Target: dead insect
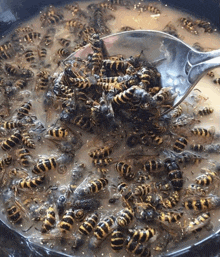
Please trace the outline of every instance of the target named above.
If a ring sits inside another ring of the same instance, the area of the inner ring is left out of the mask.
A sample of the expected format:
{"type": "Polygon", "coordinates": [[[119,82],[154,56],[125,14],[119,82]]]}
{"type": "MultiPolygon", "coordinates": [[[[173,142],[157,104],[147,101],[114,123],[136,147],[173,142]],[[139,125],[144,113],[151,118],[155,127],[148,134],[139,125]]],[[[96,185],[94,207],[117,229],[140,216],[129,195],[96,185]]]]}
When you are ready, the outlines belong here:
{"type": "Polygon", "coordinates": [[[56,219],[55,221],[55,211],[53,207],[49,207],[47,211],[47,213],[44,219],[42,226],[41,233],[46,233],[54,227],[56,219]]]}

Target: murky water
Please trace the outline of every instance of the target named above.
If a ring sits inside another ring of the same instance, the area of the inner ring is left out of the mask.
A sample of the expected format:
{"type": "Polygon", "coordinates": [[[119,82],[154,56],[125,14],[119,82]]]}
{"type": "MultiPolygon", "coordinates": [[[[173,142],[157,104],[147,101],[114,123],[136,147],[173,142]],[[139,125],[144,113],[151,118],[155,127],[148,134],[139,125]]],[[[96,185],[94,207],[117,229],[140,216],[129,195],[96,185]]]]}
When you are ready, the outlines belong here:
{"type": "MultiPolygon", "coordinates": [[[[117,185],[124,180],[133,192],[136,186],[142,184],[137,182],[138,172],[143,170],[143,162],[149,160],[157,158],[165,158],[164,149],[172,148],[176,139],[180,136],[186,136],[189,142],[186,149],[189,150],[189,145],[195,143],[206,145],[219,143],[219,91],[219,85],[213,83],[213,78],[207,76],[202,79],[182,106],[185,114],[189,113],[193,123],[179,129],[172,128],[171,133],[166,133],[163,137],[163,144],[146,146],[139,144],[134,148],[129,148],[126,144],[127,137],[130,128],[118,132],[111,138],[101,133],[90,133],[68,122],[59,121],[63,100],[53,95],[55,72],[59,69],[60,63],[67,56],[59,49],[64,48],[59,42],[61,38],[71,41],[66,49],[71,53],[83,43],[80,37],[80,24],[69,28],[66,24],[67,20],[75,19],[74,22],[91,25],[93,21],[92,15],[95,9],[87,9],[88,3],[80,4],[77,12],[75,8],[56,9],[51,7],[45,11],[52,11],[50,18],[43,16],[45,10],[37,17],[22,26],[27,28],[32,32],[26,31],[13,32],[7,37],[2,39],[1,46],[9,40],[15,50],[2,50],[1,54],[9,53],[9,58],[2,57],[0,64],[0,78],[2,78],[0,114],[3,122],[17,119],[17,113],[22,104],[30,100],[32,105],[28,116],[21,121],[25,124],[21,129],[22,133],[28,131],[36,146],[35,149],[30,149],[30,167],[23,167],[15,151],[21,146],[17,146],[7,153],[12,156],[12,164],[4,167],[1,173],[2,211],[2,220],[7,222],[13,228],[31,241],[60,252],[82,256],[130,256],[125,247],[119,252],[114,252],[110,245],[110,235],[103,241],[97,249],[88,248],[92,235],[83,238],[85,244],[75,251],[72,247],[79,233],[77,231],[82,222],[75,220],[72,230],[64,234],[60,230],[60,221],[63,217],[64,211],[59,217],[57,204],[58,198],[63,195],[67,198],[64,210],[68,210],[78,198],[77,192],[93,180],[98,179],[103,176],[108,179],[108,185],[93,197],[85,214],[89,215],[96,211],[99,215],[99,221],[110,215],[115,215],[126,206],[117,190],[117,185]],[[33,176],[32,171],[39,159],[50,158],[59,159],[64,154],[74,158],[69,161],[58,161],[57,168],[46,172],[44,183],[35,189],[18,188],[16,193],[13,189],[17,184],[19,180],[28,176],[33,176]],[[110,155],[113,161],[107,168],[107,173],[103,175],[94,166],[88,152],[109,144],[109,138],[114,149],[110,155]],[[13,65],[17,65],[22,69],[30,69],[33,73],[33,77],[23,80],[28,84],[23,89],[16,86],[18,77],[5,71],[5,63],[13,65]],[[54,228],[44,235],[40,232],[45,215],[50,205],[54,208],[56,215],[54,228]],[[127,181],[115,170],[115,162],[124,161],[133,167],[135,178],[131,181],[127,181]],[[68,129],[68,136],[64,140],[51,139],[47,134],[47,128],[61,126],[68,129]],[[215,137],[207,138],[195,137],[189,132],[194,126],[205,128],[215,127],[215,137]],[[16,207],[22,217],[21,225],[15,224],[7,218],[6,210],[11,205],[16,207]],[[39,71],[47,71],[49,81],[46,85],[44,90],[39,90],[39,71]],[[215,111],[211,114],[206,116],[195,115],[202,106],[212,107],[215,111]],[[76,173],[75,167],[80,163],[86,167],[76,173]],[[118,198],[114,204],[109,204],[109,199],[113,198],[116,194],[118,198]],[[27,33],[41,33],[31,40],[27,33]],[[46,48],[46,57],[39,56],[39,51],[46,48]],[[52,105],[46,96],[47,92],[52,92],[52,105]],[[134,159],[128,155],[139,154],[145,156],[134,159]],[[11,172],[12,168],[18,168],[16,175],[11,172]],[[45,36],[49,36],[51,41],[45,41],[45,36]],[[50,103],[45,105],[45,98],[50,103]],[[66,150],[66,146],[70,147],[70,151],[66,150]],[[30,56],[26,51],[32,51],[30,56]],[[11,192],[5,191],[10,188],[11,192]]],[[[191,46],[198,41],[205,50],[220,48],[218,32],[204,33],[204,29],[196,26],[197,34],[184,28],[179,20],[180,16],[189,18],[189,15],[175,11],[158,3],[152,5],[160,10],[162,14],[156,14],[129,4],[123,2],[125,6],[113,5],[118,10],[101,9],[106,25],[112,33],[118,32],[125,26],[137,29],[163,30],[167,24],[173,24],[179,37],[191,46]]],[[[150,248],[152,256],[160,255],[160,251],[155,250],[161,243],[166,244],[166,239],[169,234],[173,236],[169,240],[168,247],[163,247],[162,252],[168,252],[172,249],[180,248],[196,242],[219,229],[219,209],[211,210],[211,224],[194,235],[182,238],[182,233],[190,220],[198,216],[199,214],[182,208],[182,202],[184,198],[184,189],[195,181],[204,167],[213,168],[213,163],[218,160],[218,153],[210,154],[206,152],[201,154],[204,158],[200,164],[194,165],[181,165],[184,181],[184,188],[180,192],[180,202],[174,207],[175,211],[181,209],[185,213],[179,223],[144,222],[134,218],[130,225],[122,229],[126,238],[128,234],[128,228],[143,227],[149,226],[155,229],[156,235],[144,246],[150,248]],[[175,235],[174,231],[178,231],[175,235]]],[[[206,188],[208,197],[213,194],[220,197],[218,190],[219,180],[217,175],[212,185],[206,188]]],[[[1,137],[2,143],[17,130],[9,130],[1,129],[1,137]]],[[[161,181],[160,175],[148,174],[151,178],[146,183],[153,181],[161,181]]],[[[214,69],[215,78],[219,77],[220,69],[214,69]]],[[[6,152],[1,149],[1,158],[5,158],[6,152]]],[[[165,198],[167,193],[162,193],[161,197],[165,198]]],[[[162,172],[162,180],[167,178],[162,172]]],[[[159,209],[164,210],[160,205],[159,209]]]]}

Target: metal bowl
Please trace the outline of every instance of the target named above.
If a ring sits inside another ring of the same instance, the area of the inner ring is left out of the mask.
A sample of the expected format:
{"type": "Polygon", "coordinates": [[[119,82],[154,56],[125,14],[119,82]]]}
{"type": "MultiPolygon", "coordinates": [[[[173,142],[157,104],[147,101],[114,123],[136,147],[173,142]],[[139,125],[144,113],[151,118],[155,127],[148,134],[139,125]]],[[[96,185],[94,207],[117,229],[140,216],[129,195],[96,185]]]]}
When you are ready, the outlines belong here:
{"type": "MultiPolygon", "coordinates": [[[[37,0],[33,1],[23,0],[2,0],[0,3],[0,37],[6,34],[21,23],[28,20],[39,13],[45,6],[52,5],[57,6],[74,1],[52,0],[37,0]]],[[[45,257],[43,256],[59,257],[70,256],[68,255],[55,253],[55,252],[46,250],[29,242],[24,237],[13,231],[6,225],[0,221],[0,257],[7,257],[11,256],[16,257],[45,257]]],[[[219,0],[178,0],[180,1],[172,0],[162,0],[163,4],[167,5],[189,13],[200,18],[204,18],[213,23],[216,28],[220,29],[220,5],[219,0]]],[[[160,256],[182,256],[186,257],[197,256],[220,256],[220,251],[219,247],[220,243],[220,229],[210,236],[190,246],[183,249],[171,252],[168,254],[163,254],[160,256]]],[[[83,2],[79,0],[78,2],[83,2]]]]}

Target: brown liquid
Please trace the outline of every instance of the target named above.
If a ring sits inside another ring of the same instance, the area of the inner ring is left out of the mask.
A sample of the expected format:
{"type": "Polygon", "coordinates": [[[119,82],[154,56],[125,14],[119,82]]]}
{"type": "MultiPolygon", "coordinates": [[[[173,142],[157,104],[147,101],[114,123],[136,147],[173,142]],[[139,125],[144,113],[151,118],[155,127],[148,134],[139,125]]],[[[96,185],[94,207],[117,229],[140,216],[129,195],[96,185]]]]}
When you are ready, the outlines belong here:
{"type": "MultiPolygon", "coordinates": [[[[201,42],[202,47],[216,49],[220,47],[218,33],[208,34],[204,33],[202,29],[198,29],[199,35],[195,35],[185,30],[177,20],[181,17],[188,17],[188,14],[184,14],[159,4],[156,5],[161,11],[161,15],[156,15],[149,12],[139,12],[131,7],[128,9],[121,6],[117,6],[117,11],[108,11],[108,14],[112,14],[115,18],[106,23],[112,33],[118,32],[122,26],[129,26],[135,29],[163,30],[166,24],[170,22],[176,25],[177,31],[181,37],[187,44],[192,45],[196,42],[201,42]]],[[[42,235],[40,232],[42,221],[33,223],[28,213],[29,209],[25,206],[23,206],[26,213],[21,212],[24,217],[23,222],[21,226],[15,225],[10,225],[33,242],[43,244],[49,248],[69,254],[74,254],[82,256],[128,256],[132,255],[124,250],[118,253],[113,252],[110,246],[110,235],[101,245],[101,247],[92,252],[88,248],[88,242],[92,236],[88,236],[84,245],[77,251],[71,250],[72,243],[80,222],[75,222],[73,229],[70,233],[64,236],[60,233],[58,225],[59,223],[58,214],[56,217],[56,228],[46,235],[42,235]],[[33,228],[26,232],[21,232],[28,228],[34,224],[33,228]],[[66,244],[61,244],[61,238],[66,238],[66,244]]],[[[201,118],[201,123],[195,124],[196,126],[209,128],[211,126],[215,126],[216,131],[219,131],[219,105],[218,100],[220,96],[218,85],[212,84],[212,79],[206,76],[198,83],[196,88],[187,100],[193,102],[192,106],[186,102],[182,104],[186,112],[195,112],[202,106],[210,106],[214,108],[214,113],[209,116],[201,118]],[[198,101],[194,100],[197,96],[198,101]]],[[[30,199],[34,203],[36,200],[38,206],[44,209],[43,213],[53,202],[53,189],[51,194],[47,193],[50,186],[58,187],[54,194],[57,195],[65,193],[71,180],[71,171],[74,167],[74,163],[67,166],[67,170],[63,175],[59,168],[54,171],[48,171],[46,174],[46,182],[43,187],[33,191],[26,189],[17,194],[16,199],[22,202],[25,198],[30,199]]],[[[30,114],[36,116],[48,129],[59,117],[60,109],[54,110],[49,110],[45,113],[42,103],[44,94],[35,90],[35,79],[29,83],[28,88],[20,91],[10,101],[10,115],[5,119],[10,120],[22,103],[27,100],[26,96],[32,100],[32,108],[30,114]]],[[[84,185],[90,181],[101,176],[94,167],[88,154],[88,152],[99,147],[104,146],[102,140],[92,134],[86,133],[76,127],[73,127],[73,133],[69,136],[75,135],[81,138],[82,142],[82,147],[76,151],[74,162],[82,163],[86,164],[86,170],[81,179],[76,183],[84,185]],[[83,132],[83,137],[78,136],[83,132]]],[[[98,210],[101,219],[108,215],[115,214],[122,209],[122,203],[121,199],[111,206],[108,201],[117,190],[111,185],[116,185],[123,180],[116,171],[114,165],[109,165],[109,171],[106,176],[109,181],[109,186],[103,191],[97,194],[97,198],[101,200],[101,206],[98,210]]],[[[47,49],[48,53],[45,63],[52,65],[48,70],[51,75],[57,70],[57,63],[60,59],[57,54],[57,50],[62,47],[58,44],[57,39],[62,38],[71,39],[71,43],[70,47],[74,47],[74,41],[77,37],[61,25],[56,25],[56,32],[52,47],[47,49]]],[[[35,162],[40,158],[45,157],[60,156],[61,152],[57,148],[57,144],[45,138],[45,132],[38,135],[42,138],[36,144],[36,149],[30,151],[35,162]]],[[[208,162],[214,160],[218,161],[218,154],[212,154],[199,165],[187,166],[182,169],[184,173],[184,188],[191,184],[197,176],[201,174],[201,168],[209,166],[208,162]]],[[[199,240],[216,231],[219,229],[219,210],[211,210],[211,220],[213,224],[213,230],[209,231],[205,229],[198,233],[199,240]]],[[[199,241],[193,236],[176,243],[172,241],[164,251],[169,252],[171,248],[178,249],[199,241]]],[[[114,161],[118,161],[125,154],[130,152],[123,142],[122,146],[115,149],[111,156],[114,161]]],[[[46,29],[40,27],[39,17],[37,17],[27,23],[35,31],[39,32],[44,36],[46,29]]],[[[15,63],[28,68],[30,64],[26,62],[23,55],[18,53],[9,63],[15,63]]],[[[184,210],[184,217],[181,222],[184,227],[184,221],[188,222],[192,218],[197,216],[192,212],[184,210]]],[[[159,232],[157,232],[158,239],[150,244],[151,251],[154,256],[159,253],[152,249],[156,247],[161,238],[159,232]]],[[[219,196],[217,188],[219,182],[217,178],[214,184],[214,188],[209,190],[212,194],[219,196]]],[[[73,18],[71,12],[61,9],[64,15],[64,20],[68,20],[73,18]]],[[[144,226],[147,224],[134,220],[129,227],[144,226]]],[[[172,146],[175,137],[167,140],[164,144],[164,148],[172,146]]],[[[144,152],[149,155],[153,155],[158,153],[158,149],[152,148],[144,152]]],[[[37,43],[24,44],[25,48],[36,50],[37,43]]],[[[215,77],[220,76],[220,69],[214,69],[215,77]]],[[[36,75],[40,67],[37,62],[37,67],[32,69],[36,75]]],[[[87,12],[86,9],[87,3],[84,3],[79,6],[87,12]]],[[[182,129],[180,134],[188,135],[188,131],[182,129]]],[[[1,219],[9,223],[5,215],[1,215],[1,219]]],[[[158,223],[153,223],[153,227],[158,230],[158,223]]],[[[20,180],[17,177],[13,179],[7,178],[10,181],[20,180]]],[[[213,140],[214,143],[219,143],[219,138],[213,140]]],[[[143,148],[139,146],[134,151],[139,151],[143,148]]],[[[202,139],[195,140],[196,142],[203,143],[202,139]]],[[[26,171],[31,175],[31,167],[26,171]]],[[[204,142],[210,144],[212,141],[208,140],[204,142]]],[[[7,174],[11,166],[5,170],[7,174]]],[[[2,39],[2,44],[8,39],[2,39]]],[[[189,136],[189,140],[194,140],[194,138],[189,136]]],[[[181,202],[175,208],[181,207],[181,202]]],[[[16,160],[16,167],[20,167],[16,160]]],[[[195,118],[200,120],[200,116],[195,118]]],[[[176,225],[172,225],[174,230],[176,225]]],[[[2,188],[5,189],[8,184],[2,188]]],[[[10,153],[14,156],[14,152],[10,153]]]]}

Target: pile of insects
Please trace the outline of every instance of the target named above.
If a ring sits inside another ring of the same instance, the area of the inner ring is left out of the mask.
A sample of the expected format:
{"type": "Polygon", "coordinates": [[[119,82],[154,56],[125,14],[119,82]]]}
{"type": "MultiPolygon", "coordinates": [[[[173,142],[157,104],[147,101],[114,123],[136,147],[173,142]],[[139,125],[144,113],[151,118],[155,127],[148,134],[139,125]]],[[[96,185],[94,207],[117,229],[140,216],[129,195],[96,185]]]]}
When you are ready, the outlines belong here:
{"type": "MultiPolygon", "coordinates": [[[[95,254],[103,251],[103,246],[111,247],[113,252],[126,251],[137,256],[150,256],[166,250],[170,245],[178,243],[204,227],[209,228],[212,210],[220,207],[220,196],[213,194],[213,188],[219,179],[220,165],[209,158],[210,154],[219,154],[220,144],[212,144],[220,138],[213,127],[207,128],[198,125],[203,117],[212,114],[214,110],[209,105],[200,106],[206,100],[195,90],[193,104],[185,103],[166,114],[163,113],[172,106],[175,97],[170,88],[161,88],[161,75],[155,66],[148,62],[141,51],[139,55],[127,57],[120,55],[110,56],[101,37],[111,33],[106,22],[114,17],[108,12],[114,12],[117,5],[130,6],[135,10],[160,14],[160,9],[142,2],[134,5],[127,1],[108,2],[89,4],[86,11],[80,8],[76,2],[63,8],[72,18],[67,21],[62,10],[50,7],[40,14],[40,22],[45,34],[35,31],[30,26],[16,28],[10,35],[10,40],[0,44],[0,88],[1,144],[0,181],[3,212],[16,229],[48,247],[71,253],[86,250],[95,254]],[[92,51],[86,59],[70,58],[63,62],[70,54],[90,42],[92,51]],[[201,174],[189,181],[185,174],[195,166],[201,167],[201,174]],[[63,30],[69,36],[59,37],[63,30]],[[59,46],[58,50],[54,45],[55,40],[59,46]]],[[[196,34],[196,27],[202,27],[207,34],[213,32],[210,23],[200,20],[192,21],[182,17],[179,22],[191,33],[196,34]]],[[[177,36],[175,27],[167,25],[164,30],[177,36]]],[[[120,30],[132,30],[129,26],[120,30]]]]}

